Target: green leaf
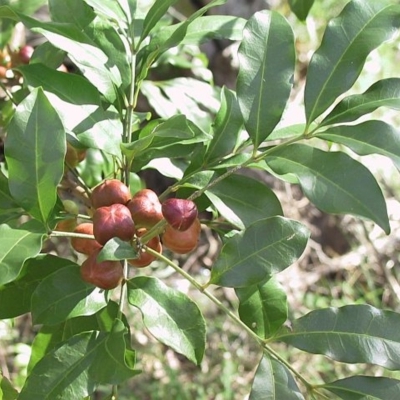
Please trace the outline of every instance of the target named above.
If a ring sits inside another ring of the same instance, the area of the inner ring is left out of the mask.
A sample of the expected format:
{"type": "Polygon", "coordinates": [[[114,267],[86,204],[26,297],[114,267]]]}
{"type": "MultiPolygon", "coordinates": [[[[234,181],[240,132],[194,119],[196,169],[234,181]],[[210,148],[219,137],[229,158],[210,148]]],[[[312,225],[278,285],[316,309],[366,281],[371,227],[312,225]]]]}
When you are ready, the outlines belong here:
{"type": "Polygon", "coordinates": [[[0,319],[13,318],[28,312],[31,310],[31,297],[34,291],[41,281],[50,274],[61,268],[74,264],[72,261],[51,255],[47,254],[43,254],[35,258],[29,259],[23,264],[23,267],[17,279],[3,286],[0,286],[0,319]]]}
{"type": "MultiPolygon", "coordinates": [[[[242,40],[243,34],[243,29],[247,20],[243,18],[225,15],[212,15],[208,16],[203,16],[196,19],[188,26],[185,37],[182,39],[181,44],[190,45],[199,45],[207,41],[214,39],[227,39],[235,41],[239,41],[242,40]]],[[[172,34],[183,23],[179,23],[163,28],[162,31],[163,35],[172,34]]]]}
{"type": "Polygon", "coordinates": [[[236,145],[243,126],[243,121],[236,97],[234,92],[224,87],[221,92],[221,105],[212,127],[212,139],[208,145],[206,153],[204,157],[203,165],[211,164],[216,161],[220,161],[224,157],[231,154],[236,145]]]}
{"type": "Polygon", "coordinates": [[[26,85],[36,88],[42,87],[53,106],[57,111],[66,129],[71,131],[79,124],[83,121],[88,118],[100,107],[101,99],[98,91],[88,80],[81,76],[76,74],[69,74],[55,70],[39,63],[19,67],[18,70],[23,74],[26,85]]]}
{"type": "Polygon", "coordinates": [[[92,21],[95,17],[95,13],[93,12],[92,8],[87,5],[84,1],[80,0],[69,0],[61,2],[57,0],[49,0],[49,8],[51,20],[55,22],[66,23],[72,23],[81,29],[86,28],[92,21]]]}
{"type": "Polygon", "coordinates": [[[265,219],[260,219],[243,231],[227,240],[223,246],[211,272],[211,278],[209,283],[227,287],[245,287],[259,284],[273,275],[285,269],[295,262],[302,254],[307,243],[309,233],[305,226],[298,222],[277,216],[265,219]]]}
{"type": "Polygon", "coordinates": [[[400,380],[392,379],[384,377],[356,376],[342,379],[322,385],[321,387],[337,395],[342,399],[347,400],[392,400],[400,397],[400,380]]]}
{"type": "Polygon", "coordinates": [[[326,152],[303,144],[295,144],[274,150],[266,160],[267,164],[279,175],[292,174],[297,177],[305,195],[319,208],[323,211],[335,214],[350,214],[367,218],[377,223],[386,233],[390,233],[390,228],[385,201],[380,188],[375,179],[368,169],[345,153],[339,152],[326,152]]]}
{"type": "Polygon", "coordinates": [[[199,309],[195,303],[183,293],[168,287],[156,278],[141,276],[132,279],[128,281],[128,300],[130,304],[140,309],[143,319],[144,324],[151,334],[158,340],[181,354],[185,355],[188,359],[197,364],[201,362],[205,349],[205,321],[199,309]]]}
{"type": "Polygon", "coordinates": [[[42,280],[33,293],[32,298],[32,315],[34,324],[56,324],[70,318],[85,315],[90,315],[95,313],[107,304],[104,291],[89,284],[83,281],[80,274],[79,266],[76,264],[62,268],[56,271],[42,280]]]}
{"type": "Polygon", "coordinates": [[[18,396],[18,392],[12,385],[8,379],[4,377],[0,370],[0,398],[3,400],[16,400],[18,396]]]}
{"type": "MultiPolygon", "coordinates": [[[[118,304],[110,300],[106,306],[94,314],[89,316],[82,316],[69,319],[54,325],[45,325],[40,328],[33,341],[31,349],[31,355],[28,366],[28,375],[35,365],[47,354],[58,347],[60,343],[69,339],[83,332],[94,331],[103,331],[107,332],[111,331],[118,314],[118,304]]],[[[124,323],[128,328],[128,324],[124,316],[124,323]]]]}
{"type": "Polygon", "coordinates": [[[271,277],[267,282],[243,288],[238,288],[235,290],[239,300],[239,306],[238,310],[240,319],[260,337],[265,338],[272,337],[288,318],[288,309],[286,293],[275,277],[271,277]]]}
{"type": "Polygon", "coordinates": [[[283,16],[273,11],[260,11],[253,15],[246,24],[238,53],[239,63],[240,64],[237,83],[237,96],[239,105],[243,115],[245,126],[256,149],[268,137],[280,120],[291,91],[295,64],[295,53],[293,32],[290,26],[283,16]]]}
{"type": "Polygon", "coordinates": [[[57,187],[63,175],[64,157],[66,150],[66,141],[65,134],[61,120],[41,88],[34,90],[18,107],[8,129],[8,133],[5,143],[5,152],[9,173],[9,190],[15,201],[35,218],[47,224],[57,199],[57,187]],[[51,151],[48,144],[51,143],[51,151]]]}
{"type": "Polygon", "coordinates": [[[91,6],[97,14],[104,16],[112,20],[120,22],[128,23],[127,17],[118,3],[114,0],[104,0],[100,1],[96,0],[84,0],[84,2],[91,6]]]}
{"type": "Polygon", "coordinates": [[[11,195],[9,190],[8,179],[0,170],[0,209],[5,210],[10,210],[15,208],[19,208],[19,206],[15,201],[11,195]]]}
{"type": "Polygon", "coordinates": [[[319,126],[323,126],[353,121],[365,115],[374,111],[380,107],[388,107],[399,110],[400,108],[400,78],[387,78],[376,82],[371,86],[362,94],[357,94],[346,97],[336,105],[334,109],[326,116],[319,126]]]}
{"type": "Polygon", "coordinates": [[[118,238],[113,238],[106,243],[100,252],[97,257],[97,261],[100,262],[107,260],[111,260],[115,261],[127,259],[137,258],[138,254],[134,247],[129,243],[118,238]]]}
{"type": "Polygon", "coordinates": [[[42,241],[45,234],[26,228],[14,229],[5,224],[0,226],[0,235],[1,239],[0,244],[0,285],[3,285],[16,279],[20,273],[24,263],[28,258],[32,258],[38,255],[42,246],[42,241]]]}
{"type": "Polygon", "coordinates": [[[258,180],[246,176],[238,175],[231,175],[210,188],[205,193],[221,215],[228,221],[240,229],[242,229],[261,219],[283,214],[280,203],[273,191],[267,186],[258,180]]]}
{"type": "Polygon", "coordinates": [[[302,317],[292,322],[292,330],[276,336],[277,339],[310,353],[323,354],[337,361],[349,363],[369,363],[378,365],[391,370],[400,370],[400,314],[390,311],[383,311],[368,305],[349,305],[338,308],[328,308],[313,311],[302,317]]]}
{"type": "Polygon", "coordinates": [[[392,126],[382,121],[376,120],[371,120],[355,125],[343,125],[330,128],[326,131],[316,134],[315,136],[326,140],[345,145],[355,152],[360,155],[378,154],[389,157],[395,164],[398,169],[400,169],[400,131],[396,129],[392,126]]]}
{"type": "Polygon", "coordinates": [[[114,77],[113,80],[115,83],[122,82],[122,88],[128,87],[131,81],[131,71],[128,59],[130,53],[128,45],[124,40],[122,35],[119,34],[114,24],[107,19],[98,17],[85,27],[85,32],[101,50],[105,53],[108,58],[106,66],[114,77]]]}
{"type": "Polygon", "coordinates": [[[272,358],[264,354],[256,371],[249,400],[304,400],[304,398],[300,392],[294,379],[290,372],[283,364],[272,358]]]}
{"type": "Polygon", "coordinates": [[[289,4],[291,9],[298,19],[302,21],[305,21],[308,15],[310,10],[314,4],[314,0],[289,0],[289,4]]]}
{"type": "Polygon", "coordinates": [[[85,332],[72,337],[45,355],[33,368],[22,390],[18,399],[23,400],[41,399],[45,400],[62,399],[78,399],[90,395],[99,384],[118,384],[137,374],[132,364],[134,360],[134,352],[127,348],[125,338],[127,330],[121,321],[117,320],[111,332],[85,332]]]}
{"type": "Polygon", "coordinates": [[[151,31],[161,19],[168,10],[173,4],[177,2],[177,0],[155,0],[145,17],[142,30],[141,36],[139,40],[139,44],[148,36],[151,31]]]}
{"type": "Polygon", "coordinates": [[[389,5],[379,1],[370,1],[367,7],[364,0],[353,0],[348,3],[339,16],[331,20],[327,27],[319,49],[314,53],[308,68],[305,92],[305,106],[307,122],[310,123],[323,113],[335,100],[341,94],[350,89],[358,77],[369,53],[384,42],[393,38],[400,23],[400,5],[389,5]]]}
{"type": "Polygon", "coordinates": [[[119,87],[121,84],[121,78],[119,74],[115,74],[106,67],[108,60],[107,56],[84,32],[74,25],[65,23],[61,24],[56,22],[42,22],[29,17],[23,14],[14,12],[8,7],[1,7],[0,10],[5,17],[23,21],[24,25],[33,31],[41,34],[46,37],[48,41],[56,47],[68,53],[68,55],[81,71],[98,89],[107,99],[111,103],[115,101],[116,97],[115,86],[119,87]]]}

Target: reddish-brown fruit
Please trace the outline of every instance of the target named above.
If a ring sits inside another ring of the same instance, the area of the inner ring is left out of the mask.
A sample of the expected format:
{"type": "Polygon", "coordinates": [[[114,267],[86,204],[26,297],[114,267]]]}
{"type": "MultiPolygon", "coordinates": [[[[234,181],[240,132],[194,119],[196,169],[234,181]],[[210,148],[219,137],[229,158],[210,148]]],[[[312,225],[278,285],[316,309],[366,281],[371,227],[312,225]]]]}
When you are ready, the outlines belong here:
{"type": "Polygon", "coordinates": [[[149,189],[142,189],[133,196],[131,200],[126,204],[129,209],[136,226],[140,227],[151,228],[156,224],[163,219],[161,204],[156,193],[149,189]]]}
{"type": "Polygon", "coordinates": [[[103,207],[110,206],[114,204],[121,204],[125,205],[131,198],[131,194],[127,186],[119,180],[115,179],[111,179],[104,181],[93,189],[91,196],[92,207],[97,208],[103,207]]]}
{"type": "Polygon", "coordinates": [[[185,199],[172,198],[165,200],[162,204],[162,213],[165,219],[170,226],[175,229],[180,231],[184,231],[188,229],[194,222],[198,215],[198,210],[196,205],[193,201],[185,199]]]}
{"type": "Polygon", "coordinates": [[[58,222],[55,228],[56,231],[69,232],[73,232],[77,225],[77,223],[76,218],[68,218],[70,219],[65,219],[58,222]]]}
{"type": "Polygon", "coordinates": [[[0,65],[0,78],[6,78],[7,72],[7,68],[3,66],[0,65]]]}
{"type": "Polygon", "coordinates": [[[19,50],[19,56],[20,60],[23,64],[27,64],[29,63],[31,58],[34,51],[34,49],[32,46],[26,45],[19,50]]]}
{"type": "MultiPolygon", "coordinates": [[[[71,240],[71,245],[74,249],[76,251],[80,253],[86,254],[88,255],[92,253],[96,250],[100,250],[102,248],[101,244],[94,239],[73,237],[71,240]]],[[[75,233],[93,235],[93,224],[88,222],[78,224],[74,230],[75,233]]]]}
{"type": "MultiPolygon", "coordinates": [[[[144,251],[139,254],[139,257],[136,259],[129,259],[128,262],[132,265],[139,268],[145,267],[152,263],[156,258],[155,256],[144,251]]],[[[162,245],[159,236],[155,236],[146,244],[147,246],[161,254],[162,252],[162,245]]],[[[137,230],[137,236],[140,237],[144,235],[148,230],[144,228],[142,228],[137,230]]]]}
{"type": "Polygon", "coordinates": [[[121,204],[112,204],[111,206],[98,208],[93,215],[93,234],[98,242],[103,245],[112,238],[117,237],[125,241],[131,240],[135,232],[135,226],[128,208],[121,204]]]}
{"type": "Polygon", "coordinates": [[[197,247],[200,234],[201,230],[201,225],[199,219],[196,218],[192,225],[185,231],[179,231],[173,228],[169,225],[167,225],[166,229],[162,236],[162,241],[163,245],[172,251],[179,254],[184,254],[188,253],[192,251],[197,247]]]}
{"type": "Polygon", "coordinates": [[[91,253],[87,259],[82,263],[80,270],[81,276],[83,280],[96,286],[102,289],[108,290],[116,288],[122,281],[123,277],[123,269],[119,261],[109,261],[97,262],[97,257],[100,251],[99,249],[91,253]]]}

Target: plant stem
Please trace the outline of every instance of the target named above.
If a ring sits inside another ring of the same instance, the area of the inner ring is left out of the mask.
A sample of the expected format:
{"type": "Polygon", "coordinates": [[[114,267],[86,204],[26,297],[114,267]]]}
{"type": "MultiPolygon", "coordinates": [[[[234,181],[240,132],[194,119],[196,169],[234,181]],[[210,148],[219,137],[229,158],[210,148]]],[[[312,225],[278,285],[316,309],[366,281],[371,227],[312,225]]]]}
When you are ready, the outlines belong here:
{"type": "Polygon", "coordinates": [[[78,233],[72,232],[56,231],[52,231],[49,236],[50,237],[72,237],[88,239],[94,239],[94,236],[89,234],[78,233]]]}
{"type": "Polygon", "coordinates": [[[15,106],[18,106],[18,103],[14,98],[12,94],[5,84],[0,80],[0,86],[3,90],[7,96],[15,106]]]}

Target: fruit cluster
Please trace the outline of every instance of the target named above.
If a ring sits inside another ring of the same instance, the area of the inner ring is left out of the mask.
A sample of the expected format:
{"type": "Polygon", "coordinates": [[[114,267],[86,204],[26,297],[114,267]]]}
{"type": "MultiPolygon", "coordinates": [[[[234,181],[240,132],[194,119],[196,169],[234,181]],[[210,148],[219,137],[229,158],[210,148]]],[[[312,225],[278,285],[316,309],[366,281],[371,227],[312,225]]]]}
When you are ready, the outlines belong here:
{"type": "Polygon", "coordinates": [[[196,248],[201,229],[197,207],[192,200],[172,198],[161,203],[156,193],[149,189],[142,189],[132,197],[128,187],[116,178],[104,181],[93,189],[91,196],[91,203],[94,210],[92,222],[85,222],[76,226],[74,233],[93,235],[95,239],[72,237],[71,244],[75,251],[88,255],[88,258],[81,264],[81,275],[84,280],[103,289],[112,289],[118,286],[123,280],[123,270],[120,261],[108,261],[97,262],[97,257],[103,246],[112,238],[118,238],[135,246],[139,254],[137,258],[127,260],[130,265],[140,268],[148,266],[155,260],[155,256],[145,250],[149,248],[161,254],[163,246],[174,252],[181,254],[189,253],[196,248]],[[151,236],[151,230],[157,223],[161,230],[155,229],[155,233],[151,236]],[[144,244],[141,239],[146,233],[149,238],[144,244]],[[158,224],[164,220],[165,224],[158,224]]]}

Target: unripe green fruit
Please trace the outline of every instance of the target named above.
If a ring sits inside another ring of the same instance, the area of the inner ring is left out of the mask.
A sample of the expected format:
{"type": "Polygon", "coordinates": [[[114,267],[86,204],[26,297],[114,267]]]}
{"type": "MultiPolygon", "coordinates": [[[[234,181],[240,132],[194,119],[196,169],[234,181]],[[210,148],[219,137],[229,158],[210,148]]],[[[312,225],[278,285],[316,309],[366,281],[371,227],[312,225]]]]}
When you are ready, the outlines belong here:
{"type": "Polygon", "coordinates": [[[111,261],[107,260],[102,262],[97,262],[97,257],[100,251],[101,250],[96,250],[89,255],[89,256],[82,264],[80,270],[81,276],[84,281],[92,284],[102,289],[107,290],[113,289],[117,287],[122,282],[123,276],[123,269],[121,263],[118,261],[111,261]]]}
{"type": "Polygon", "coordinates": [[[135,226],[128,208],[121,204],[112,204],[111,206],[98,208],[93,215],[93,233],[96,240],[102,245],[106,244],[111,238],[117,237],[125,241],[130,241],[133,237],[135,233],[135,226]]]}
{"type": "Polygon", "coordinates": [[[120,181],[116,179],[112,179],[104,181],[94,188],[92,192],[91,197],[92,206],[96,209],[102,207],[110,206],[114,204],[121,204],[126,205],[131,198],[131,194],[127,186],[120,181]]]}

